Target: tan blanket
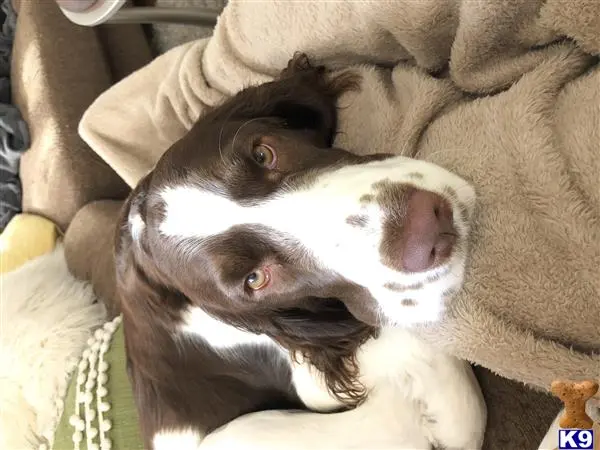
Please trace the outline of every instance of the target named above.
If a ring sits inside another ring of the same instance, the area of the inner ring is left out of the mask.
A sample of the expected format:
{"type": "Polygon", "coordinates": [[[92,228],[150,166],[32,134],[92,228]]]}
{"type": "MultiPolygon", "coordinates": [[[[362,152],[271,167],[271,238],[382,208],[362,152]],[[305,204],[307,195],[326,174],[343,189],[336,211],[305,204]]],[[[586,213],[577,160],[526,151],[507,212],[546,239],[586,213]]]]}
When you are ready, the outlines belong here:
{"type": "Polygon", "coordinates": [[[188,130],[199,114],[245,86],[273,79],[296,49],[327,63],[362,64],[363,90],[343,97],[338,145],[357,152],[389,152],[419,157],[446,167],[475,183],[479,202],[465,287],[451,304],[444,322],[418,329],[422,335],[459,356],[489,368],[499,374],[545,390],[556,377],[600,379],[600,70],[594,56],[600,52],[600,2],[596,0],[508,0],[504,1],[452,0],[402,0],[363,2],[229,2],[212,37],[173,49],[102,95],[85,114],[80,127],[81,136],[132,186],[151,168],[162,153],[188,130]]]}

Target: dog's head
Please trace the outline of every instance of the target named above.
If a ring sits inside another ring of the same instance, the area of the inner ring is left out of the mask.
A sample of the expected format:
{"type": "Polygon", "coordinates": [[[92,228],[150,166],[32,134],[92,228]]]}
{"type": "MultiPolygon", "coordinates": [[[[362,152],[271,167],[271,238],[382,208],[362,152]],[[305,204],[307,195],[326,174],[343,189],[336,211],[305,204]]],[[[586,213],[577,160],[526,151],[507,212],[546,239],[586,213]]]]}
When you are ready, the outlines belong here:
{"type": "Polygon", "coordinates": [[[404,325],[436,320],[441,313],[446,297],[462,283],[474,192],[460,177],[426,162],[388,155],[358,156],[332,146],[337,124],[336,101],[340,93],[359,83],[351,72],[332,77],[309,65],[305,57],[296,56],[278,81],[247,89],[202,117],[189,133],[166,152],[153,171],[142,180],[126,202],[117,241],[118,280],[125,315],[147,317],[154,325],[178,326],[182,333],[190,330],[194,308],[200,308],[219,319],[251,331],[268,334],[291,350],[301,352],[326,374],[332,391],[351,391],[352,358],[357,347],[381,325],[404,325]]]}

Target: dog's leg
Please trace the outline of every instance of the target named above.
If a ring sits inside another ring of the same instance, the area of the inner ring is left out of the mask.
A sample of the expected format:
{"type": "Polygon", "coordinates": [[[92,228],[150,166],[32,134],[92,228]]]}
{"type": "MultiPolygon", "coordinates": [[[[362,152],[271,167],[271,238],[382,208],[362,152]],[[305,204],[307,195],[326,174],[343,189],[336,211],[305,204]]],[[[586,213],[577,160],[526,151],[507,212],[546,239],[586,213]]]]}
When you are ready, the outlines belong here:
{"type": "Polygon", "coordinates": [[[442,448],[447,449],[465,450],[480,449],[483,444],[483,439],[487,418],[487,412],[483,397],[474,375],[468,363],[449,356],[441,356],[441,361],[437,360],[426,384],[436,385],[438,389],[426,390],[423,397],[425,425],[429,430],[435,443],[442,448]]]}
{"type": "Polygon", "coordinates": [[[380,395],[385,398],[395,394],[404,396],[413,402],[418,424],[416,429],[421,429],[431,444],[446,449],[454,449],[475,450],[481,448],[485,431],[487,411],[479,385],[468,363],[440,351],[424,342],[409,330],[396,328],[383,330],[378,339],[365,343],[363,355],[359,355],[361,371],[364,371],[364,381],[367,386],[373,386],[372,395],[381,389],[380,395]]]}
{"type": "Polygon", "coordinates": [[[368,400],[356,409],[338,413],[324,414],[301,411],[263,411],[242,416],[208,435],[199,448],[201,450],[228,450],[233,449],[256,450],[315,450],[319,449],[354,450],[366,449],[373,450],[431,450],[431,444],[420,432],[417,412],[413,403],[405,398],[394,399],[387,396],[378,396],[368,400]]]}

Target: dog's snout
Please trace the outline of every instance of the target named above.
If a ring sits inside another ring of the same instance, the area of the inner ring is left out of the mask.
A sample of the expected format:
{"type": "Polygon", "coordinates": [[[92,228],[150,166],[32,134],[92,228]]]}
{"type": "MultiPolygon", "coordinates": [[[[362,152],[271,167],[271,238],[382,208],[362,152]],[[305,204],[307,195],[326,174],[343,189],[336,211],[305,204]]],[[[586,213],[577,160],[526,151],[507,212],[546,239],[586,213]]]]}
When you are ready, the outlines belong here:
{"type": "Polygon", "coordinates": [[[443,264],[450,256],[456,241],[456,231],[454,227],[452,207],[444,198],[437,194],[425,190],[415,189],[409,193],[407,201],[407,212],[403,229],[403,234],[401,254],[403,269],[408,272],[422,272],[443,264]]]}

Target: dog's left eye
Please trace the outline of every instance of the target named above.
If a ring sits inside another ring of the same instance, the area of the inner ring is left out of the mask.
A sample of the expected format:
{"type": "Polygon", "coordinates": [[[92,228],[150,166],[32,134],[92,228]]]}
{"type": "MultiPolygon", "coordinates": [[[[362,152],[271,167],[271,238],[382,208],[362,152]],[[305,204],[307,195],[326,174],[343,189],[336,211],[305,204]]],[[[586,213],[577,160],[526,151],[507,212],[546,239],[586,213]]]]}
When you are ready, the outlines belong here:
{"type": "Polygon", "coordinates": [[[270,281],[270,276],[269,272],[265,269],[266,270],[257,270],[253,272],[247,276],[245,282],[248,287],[253,290],[258,290],[262,289],[268,285],[270,281]]]}
{"type": "Polygon", "coordinates": [[[276,154],[274,150],[269,146],[265,144],[259,144],[254,147],[252,152],[252,156],[256,163],[263,167],[270,168],[274,168],[276,161],[276,154]]]}

